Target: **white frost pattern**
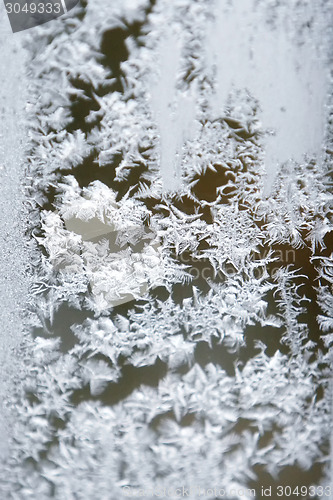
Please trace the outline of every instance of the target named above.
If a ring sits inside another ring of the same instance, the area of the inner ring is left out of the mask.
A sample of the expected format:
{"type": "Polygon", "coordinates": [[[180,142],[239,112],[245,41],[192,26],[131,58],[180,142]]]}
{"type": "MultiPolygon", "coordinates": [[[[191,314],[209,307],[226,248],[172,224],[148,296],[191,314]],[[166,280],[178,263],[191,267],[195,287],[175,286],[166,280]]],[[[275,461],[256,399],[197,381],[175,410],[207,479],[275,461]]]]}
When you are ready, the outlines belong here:
{"type": "MultiPolygon", "coordinates": [[[[262,138],[266,132],[259,122],[257,101],[243,89],[232,90],[224,116],[213,116],[211,105],[215,81],[204,66],[204,54],[199,44],[213,1],[158,0],[152,9],[147,2],[109,2],[97,0],[60,23],[39,28],[28,38],[31,45],[31,117],[30,192],[34,198],[32,231],[39,246],[39,260],[36,265],[34,328],[41,334],[30,340],[26,361],[29,374],[22,393],[12,461],[6,469],[5,495],[14,499],[78,499],[86,500],[123,498],[123,486],[146,487],[182,484],[218,484],[221,488],[248,487],[264,469],[274,481],[287,466],[306,472],[316,463],[322,464],[322,486],[330,482],[327,448],[331,433],[332,299],[332,256],[325,254],[325,243],[333,229],[328,177],[333,161],[329,151],[321,165],[312,160],[296,163],[290,160],[280,169],[270,200],[263,195],[264,169],[262,138]],[[163,190],[158,126],[152,109],[150,79],[164,32],[165,17],[183,35],[178,94],[195,96],[195,125],[190,137],[184,137],[179,153],[179,183],[163,190]],[[140,36],[126,40],[130,56],[120,64],[121,72],[111,75],[102,61],[100,43],[106,30],[126,29],[136,21],[140,26],[140,36]],[[82,315],[66,333],[75,337],[74,345],[66,350],[52,329],[64,304],[82,315]],[[270,271],[276,258],[273,250],[280,247],[306,253],[308,261],[280,266],[273,277],[270,271]],[[252,327],[282,339],[272,354],[259,336],[254,340],[252,355],[241,359],[252,327]],[[80,98],[96,105],[85,117],[86,130],[77,122],[71,101],[80,98]],[[210,269],[202,290],[191,274],[191,267],[210,269]],[[312,299],[319,317],[314,332],[307,306],[312,299]],[[120,251],[111,251],[111,235],[118,232],[120,251]],[[309,285],[301,266],[310,266],[315,278],[309,285]],[[152,237],[136,252],[132,249],[146,236],[145,227],[152,237]],[[109,184],[98,179],[111,166],[109,184]],[[208,361],[199,358],[202,346],[210,352],[208,361]],[[52,206],[48,205],[47,192],[56,191],[52,206]],[[223,353],[219,362],[214,361],[214,348],[223,353]],[[89,160],[84,172],[89,181],[80,176],[81,166],[89,160]]],[[[328,152],[331,131],[327,130],[328,152]]],[[[302,8],[295,1],[292,9],[302,8]]]]}

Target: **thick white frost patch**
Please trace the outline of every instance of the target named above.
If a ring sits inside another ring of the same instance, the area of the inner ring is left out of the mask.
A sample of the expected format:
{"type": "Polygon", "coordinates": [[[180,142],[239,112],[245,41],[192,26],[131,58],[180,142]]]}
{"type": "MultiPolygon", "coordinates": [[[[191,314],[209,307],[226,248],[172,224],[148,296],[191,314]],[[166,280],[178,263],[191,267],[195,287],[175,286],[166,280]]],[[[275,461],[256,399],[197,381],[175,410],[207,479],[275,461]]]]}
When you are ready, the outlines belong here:
{"type": "Polygon", "coordinates": [[[256,0],[245,0],[240,2],[216,2],[214,20],[207,25],[207,60],[215,69],[217,81],[217,90],[212,102],[216,117],[222,113],[228,105],[228,97],[231,90],[245,88],[257,100],[260,111],[259,115],[264,128],[271,130],[272,135],[265,137],[265,165],[267,173],[265,190],[268,194],[275,178],[279,165],[291,159],[302,162],[306,154],[315,156],[320,162],[322,153],[326,116],[325,106],[328,87],[328,67],[322,49],[322,32],[325,11],[321,11],[314,3],[292,15],[292,7],[284,4],[274,11],[272,23],[263,22],[264,6],[256,0]],[[300,24],[314,22],[314,27],[303,40],[296,36],[292,24],[300,24]]]}

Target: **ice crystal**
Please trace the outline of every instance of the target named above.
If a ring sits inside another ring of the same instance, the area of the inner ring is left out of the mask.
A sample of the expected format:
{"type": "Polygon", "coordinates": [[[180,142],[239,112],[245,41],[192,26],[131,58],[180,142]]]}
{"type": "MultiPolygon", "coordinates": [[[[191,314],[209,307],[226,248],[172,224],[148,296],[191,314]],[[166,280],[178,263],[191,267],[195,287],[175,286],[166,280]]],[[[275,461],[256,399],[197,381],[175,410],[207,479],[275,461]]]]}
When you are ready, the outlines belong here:
{"type": "Polygon", "coordinates": [[[288,162],[279,170],[270,200],[263,195],[264,171],[262,137],[266,132],[260,124],[257,101],[245,90],[231,91],[226,113],[217,116],[208,99],[216,82],[205,66],[204,55],[197,40],[204,37],[203,26],[214,3],[187,0],[148,2],[107,2],[100,0],[77,9],[76,17],[69,16],[60,23],[38,28],[30,38],[32,99],[28,109],[31,117],[30,190],[33,200],[31,231],[40,248],[40,261],[36,263],[35,312],[27,379],[22,390],[13,462],[7,466],[7,492],[15,499],[77,498],[86,500],[122,498],[126,486],[147,488],[180,484],[217,485],[226,489],[245,487],[255,482],[259,465],[275,479],[289,465],[308,471],[314,463],[326,463],[331,416],[329,388],[332,338],[332,257],[324,254],[332,227],[328,181],[331,158],[322,161],[288,162]],[[179,67],[171,77],[170,128],[177,127],[176,115],[190,95],[193,129],[175,138],[156,115],[156,80],[151,85],[150,76],[159,55],[168,23],[180,35],[179,67]],[[296,262],[270,273],[277,245],[308,251],[316,282],[307,286],[307,277],[296,262]],[[74,335],[74,345],[65,350],[55,332],[64,303],[81,314],[78,321],[73,320],[63,335],[74,335]],[[281,334],[281,342],[273,354],[267,354],[270,338],[256,337],[251,355],[247,357],[248,327],[281,334]],[[117,60],[101,49],[106,34],[117,39],[128,59],[117,60]],[[178,181],[165,186],[166,166],[169,160],[177,171],[178,181]],[[313,299],[319,322],[313,327],[306,308],[313,299]],[[77,115],[73,102],[85,103],[84,117],[77,115]],[[191,270],[197,266],[201,273],[198,287],[191,270]],[[202,348],[207,349],[209,359],[199,359],[202,348]],[[213,357],[218,348],[222,354],[218,363],[213,357]],[[171,152],[164,149],[173,138],[171,152]]]}

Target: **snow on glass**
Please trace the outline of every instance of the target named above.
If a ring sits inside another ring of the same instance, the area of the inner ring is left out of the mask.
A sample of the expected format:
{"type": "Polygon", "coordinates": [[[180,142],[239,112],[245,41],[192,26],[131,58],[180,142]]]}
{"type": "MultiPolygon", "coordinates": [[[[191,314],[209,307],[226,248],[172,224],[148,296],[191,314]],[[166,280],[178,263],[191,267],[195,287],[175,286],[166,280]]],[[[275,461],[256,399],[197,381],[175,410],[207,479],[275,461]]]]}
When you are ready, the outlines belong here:
{"type": "MultiPolygon", "coordinates": [[[[8,490],[14,498],[122,499],[125,486],[147,489],[181,484],[243,489],[245,499],[267,474],[274,485],[285,471],[292,471],[306,484],[330,485],[329,452],[331,416],[332,260],[327,243],[332,229],[328,175],[331,168],[331,131],[327,125],[325,153],[318,162],[313,153],[285,161],[275,173],[269,198],[263,193],[266,173],[264,148],[271,124],[262,125],[261,96],[237,79],[220,102],[223,64],[207,58],[207,50],[221,58],[224,37],[209,40],[209,29],[225,10],[215,1],[175,0],[109,2],[97,0],[79,8],[60,22],[52,22],[28,35],[31,54],[30,155],[31,196],[33,200],[31,231],[36,241],[35,311],[31,318],[33,335],[26,361],[29,373],[22,392],[13,463],[6,469],[8,490]],[[62,314],[65,305],[73,316],[66,331],[62,314]],[[107,48],[111,41],[117,49],[114,53],[107,48]],[[55,335],[59,321],[63,334],[55,335]],[[292,254],[292,262],[280,257],[292,254]]],[[[332,14],[326,2],[320,2],[321,15],[312,11],[310,2],[255,2],[262,25],[275,34],[280,4],[292,14],[296,25],[286,33],[314,37],[313,14],[322,24],[332,14]]],[[[226,16],[231,16],[232,7],[225,1],[226,16]]]]}

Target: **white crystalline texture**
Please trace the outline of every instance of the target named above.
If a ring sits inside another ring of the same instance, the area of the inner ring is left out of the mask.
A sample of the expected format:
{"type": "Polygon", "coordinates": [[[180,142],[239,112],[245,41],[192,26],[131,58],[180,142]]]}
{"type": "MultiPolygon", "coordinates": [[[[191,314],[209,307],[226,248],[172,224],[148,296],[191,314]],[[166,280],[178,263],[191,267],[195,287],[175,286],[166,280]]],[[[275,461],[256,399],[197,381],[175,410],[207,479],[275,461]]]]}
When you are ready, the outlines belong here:
{"type": "MultiPolygon", "coordinates": [[[[231,19],[235,2],[185,0],[145,2],[97,0],[63,19],[35,30],[29,35],[31,88],[30,124],[30,193],[33,198],[32,233],[40,247],[34,290],[34,339],[30,338],[28,373],[19,404],[20,424],[16,432],[11,466],[6,466],[6,490],[23,499],[74,498],[85,500],[124,498],[123,486],[142,488],[187,486],[241,488],[262,482],[261,469],[273,479],[291,470],[328,486],[331,478],[327,446],[331,437],[332,259],[329,247],[332,199],[328,179],[332,166],[332,122],[327,119],[323,142],[328,152],[320,157],[290,157],[280,168],[265,164],[265,146],[271,124],[262,121],[267,96],[246,87],[224,63],[226,32],[217,33],[208,59],[209,29],[219,18],[231,19]],[[105,33],[126,55],[120,60],[102,50],[105,33]],[[270,195],[266,197],[268,168],[274,172],[270,195]],[[320,467],[321,478],[312,479],[313,465],[320,467]],[[81,103],[86,117],[79,114],[74,103],[81,103]],[[231,85],[225,96],[222,81],[231,85]],[[284,258],[290,251],[294,261],[284,258]]],[[[320,23],[326,38],[332,10],[322,1],[323,15],[308,3],[256,1],[256,15],[271,37],[279,35],[284,11],[296,25],[286,24],[283,39],[296,50],[306,30],[321,55],[326,52],[314,36],[320,23]]],[[[332,103],[327,96],[327,110],[332,114],[332,103]]]]}

